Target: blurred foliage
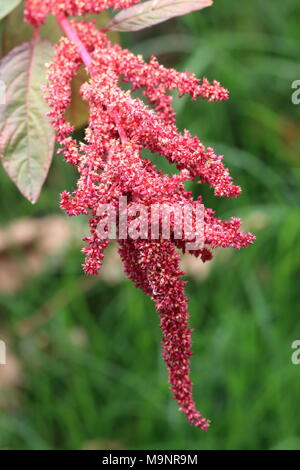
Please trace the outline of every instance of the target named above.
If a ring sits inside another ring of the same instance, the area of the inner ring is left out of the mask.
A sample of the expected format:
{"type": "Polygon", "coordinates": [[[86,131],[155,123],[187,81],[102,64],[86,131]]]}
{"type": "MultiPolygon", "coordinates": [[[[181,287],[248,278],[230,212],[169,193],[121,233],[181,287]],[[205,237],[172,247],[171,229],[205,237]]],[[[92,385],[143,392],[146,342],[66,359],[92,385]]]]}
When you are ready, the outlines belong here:
{"type": "MultiPolygon", "coordinates": [[[[300,198],[300,107],[291,103],[291,82],[300,78],[299,61],[299,23],[300,5],[296,0],[239,2],[229,0],[215,2],[214,7],[134,34],[121,34],[122,43],[147,57],[154,53],[165,64],[220,80],[231,91],[231,99],[225,103],[213,104],[176,99],[179,126],[188,128],[222,154],[235,179],[244,189],[239,200],[216,200],[208,188],[197,185],[191,187],[196,194],[203,193],[206,204],[223,217],[240,216],[257,236],[255,245],[240,252],[219,252],[209,267],[194,267],[187,276],[194,349],[192,365],[195,398],[201,411],[213,421],[208,434],[190,427],[180,413],[168,390],[165,367],[160,356],[160,335],[157,318],[152,303],[127,280],[90,279],[81,274],[80,240],[70,242],[68,250],[45,262],[38,275],[32,276],[21,249],[8,247],[8,253],[0,252],[1,263],[9,256],[28,274],[26,283],[13,294],[0,290],[0,338],[6,339],[10,356],[7,366],[0,366],[0,448],[51,449],[108,448],[181,449],[300,449],[300,367],[291,363],[291,342],[300,338],[299,304],[300,238],[299,202],[300,198]]],[[[24,200],[1,169],[0,220],[2,228],[23,216],[38,218],[59,213],[58,203],[60,191],[74,187],[75,171],[56,157],[40,201],[34,207],[24,200]]],[[[159,165],[169,171],[161,159],[159,165]]]]}

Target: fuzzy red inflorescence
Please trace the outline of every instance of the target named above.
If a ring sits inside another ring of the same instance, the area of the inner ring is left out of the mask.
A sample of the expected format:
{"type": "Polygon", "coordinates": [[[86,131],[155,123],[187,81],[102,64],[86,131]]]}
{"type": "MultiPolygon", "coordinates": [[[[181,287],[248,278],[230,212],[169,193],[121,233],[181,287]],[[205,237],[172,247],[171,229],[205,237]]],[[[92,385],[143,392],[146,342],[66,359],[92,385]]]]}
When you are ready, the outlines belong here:
{"type": "MultiPolygon", "coordinates": [[[[97,30],[93,23],[69,21],[67,16],[101,12],[111,6],[125,8],[138,2],[134,0],[68,0],[57,2],[53,0],[27,0],[25,17],[35,28],[43,23],[48,13],[55,14],[66,35],[55,48],[55,58],[49,69],[45,96],[50,108],[49,116],[63,154],[67,162],[77,167],[79,174],[77,186],[72,195],[68,191],[61,194],[61,207],[71,216],[85,214],[90,216],[90,235],[84,239],[88,246],[82,249],[86,256],[84,271],[89,274],[99,274],[108,240],[100,239],[97,230],[101,217],[98,213],[99,204],[111,204],[118,210],[119,197],[126,196],[129,204],[140,203],[147,206],[164,202],[181,205],[201,203],[201,197],[194,201],[191,193],[185,190],[184,181],[196,179],[211,186],[216,196],[235,197],[240,194],[240,187],[233,184],[228,171],[223,165],[222,157],[215,154],[212,148],[207,147],[187,131],[180,133],[176,127],[171,91],[177,89],[180,97],[187,93],[195,100],[201,97],[212,102],[228,99],[228,92],[215,80],[211,85],[206,78],[199,80],[194,74],[178,72],[160,65],[153,56],[147,64],[141,56],[136,56],[129,51],[111,43],[103,32],[97,30]],[[65,119],[65,113],[71,101],[71,82],[82,64],[86,65],[91,78],[81,88],[82,98],[88,102],[90,115],[89,124],[85,133],[85,142],[78,145],[72,137],[73,128],[65,119]],[[172,176],[162,174],[150,160],[142,157],[143,148],[162,155],[177,166],[179,173],[172,176]],[[142,89],[147,103],[131,95],[136,89],[142,89]],[[131,83],[131,90],[125,92],[120,85],[120,81],[131,83]]],[[[187,299],[184,294],[185,282],[181,280],[180,258],[176,248],[184,249],[186,238],[165,240],[160,236],[158,240],[143,239],[119,239],[119,251],[127,276],[153,300],[160,317],[160,324],[163,335],[163,357],[168,368],[170,388],[182,411],[191,424],[206,430],[210,423],[197,411],[192,395],[192,384],[190,378],[191,330],[188,325],[187,299]]],[[[253,234],[240,232],[240,219],[233,218],[229,221],[221,221],[210,208],[204,210],[204,247],[191,252],[205,261],[212,259],[212,249],[219,247],[231,247],[239,249],[253,243],[253,234]]]]}
{"type": "Polygon", "coordinates": [[[100,13],[112,7],[116,10],[127,8],[139,2],[141,0],[26,0],[25,20],[35,26],[39,26],[44,23],[48,14],[58,15],[63,14],[67,16],[82,16],[86,14],[91,14],[100,13]]]}

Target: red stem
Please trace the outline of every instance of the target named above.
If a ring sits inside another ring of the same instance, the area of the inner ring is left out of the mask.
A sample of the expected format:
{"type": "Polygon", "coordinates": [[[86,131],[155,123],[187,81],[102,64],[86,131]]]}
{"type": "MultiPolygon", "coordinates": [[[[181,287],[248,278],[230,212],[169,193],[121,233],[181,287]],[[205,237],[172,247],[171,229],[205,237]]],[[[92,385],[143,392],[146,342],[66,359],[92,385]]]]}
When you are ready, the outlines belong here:
{"type": "MultiPolygon", "coordinates": [[[[62,14],[55,16],[61,28],[69,39],[70,41],[74,42],[77,46],[81,57],[83,62],[89,71],[92,64],[92,58],[90,54],[87,49],[78,36],[76,31],[73,28],[70,22],[66,16],[62,14]]],[[[119,116],[116,114],[112,114],[114,120],[119,133],[120,139],[123,145],[127,140],[126,133],[122,126],[120,122],[119,116]]]]}
{"type": "Polygon", "coordinates": [[[113,115],[116,126],[119,134],[120,138],[122,144],[125,144],[127,140],[127,136],[125,131],[120,122],[120,118],[118,114],[116,113],[113,114],[113,115]]]}
{"type": "Polygon", "coordinates": [[[69,40],[75,43],[77,46],[82,59],[87,68],[89,69],[92,63],[92,58],[90,54],[78,36],[76,31],[73,28],[70,22],[65,15],[61,14],[56,16],[58,22],[61,28],[65,33],[69,40]]]}

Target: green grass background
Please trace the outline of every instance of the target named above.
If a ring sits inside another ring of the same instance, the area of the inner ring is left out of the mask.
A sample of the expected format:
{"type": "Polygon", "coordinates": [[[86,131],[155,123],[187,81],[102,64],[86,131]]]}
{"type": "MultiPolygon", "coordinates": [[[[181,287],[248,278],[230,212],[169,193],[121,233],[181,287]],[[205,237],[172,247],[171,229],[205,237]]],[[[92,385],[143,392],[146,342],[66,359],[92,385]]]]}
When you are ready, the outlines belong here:
{"type": "MultiPolygon", "coordinates": [[[[74,244],[56,263],[46,262],[42,274],[28,279],[23,289],[13,296],[3,291],[0,295],[0,329],[8,338],[8,347],[18,359],[22,372],[22,384],[11,389],[9,402],[0,403],[0,448],[19,449],[78,449],[82,448],[177,449],[300,449],[300,367],[291,363],[291,342],[300,338],[299,300],[300,236],[299,202],[300,198],[300,107],[291,103],[291,83],[300,77],[300,6],[298,0],[237,2],[233,0],[216,0],[214,7],[164,24],[140,33],[121,35],[122,43],[147,57],[155,53],[164,64],[192,71],[198,75],[220,80],[231,92],[230,101],[216,104],[176,99],[179,127],[189,129],[222,154],[235,179],[244,189],[239,200],[216,200],[208,188],[194,187],[195,194],[203,193],[206,204],[223,217],[241,216],[258,237],[254,246],[217,259],[206,277],[200,280],[189,275],[187,290],[190,301],[191,324],[194,329],[192,371],[195,398],[200,410],[213,421],[207,434],[191,427],[180,413],[168,390],[166,370],[160,356],[160,334],[157,315],[151,302],[127,280],[112,286],[100,278],[92,283],[81,272],[80,244],[74,244]],[[26,335],[19,326],[34,315],[42,317],[40,324],[26,335]],[[83,347],[71,340],[73,331],[79,328],[84,332],[86,343],[83,347]]],[[[24,216],[35,217],[58,213],[59,192],[75,185],[75,173],[56,156],[47,184],[40,200],[34,207],[24,200],[1,169],[0,220],[2,228],[10,222],[24,216]]],[[[14,254],[22,265],[22,253],[14,254]]]]}

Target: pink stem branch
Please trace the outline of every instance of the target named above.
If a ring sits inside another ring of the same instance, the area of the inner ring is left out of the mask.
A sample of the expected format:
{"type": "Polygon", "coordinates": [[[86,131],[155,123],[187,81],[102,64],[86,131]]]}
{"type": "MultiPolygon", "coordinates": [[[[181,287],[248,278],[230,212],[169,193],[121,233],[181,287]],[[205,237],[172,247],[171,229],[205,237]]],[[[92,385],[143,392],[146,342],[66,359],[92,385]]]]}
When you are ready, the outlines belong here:
{"type": "MultiPolygon", "coordinates": [[[[92,58],[90,54],[87,49],[78,36],[77,32],[73,28],[70,22],[66,16],[62,14],[56,16],[58,22],[61,28],[64,32],[70,41],[75,43],[77,46],[81,57],[83,62],[89,71],[92,64],[92,58]]],[[[122,126],[120,122],[119,116],[116,114],[112,114],[122,143],[123,145],[127,140],[126,133],[122,126]]]]}
{"type": "Polygon", "coordinates": [[[70,22],[65,15],[61,14],[56,17],[59,24],[61,28],[69,39],[70,41],[74,42],[77,46],[81,57],[84,63],[88,69],[89,69],[92,63],[92,58],[90,54],[78,36],[76,31],[73,28],[70,22]]]}
{"type": "Polygon", "coordinates": [[[113,115],[116,126],[119,134],[120,138],[122,144],[125,144],[127,140],[127,136],[125,131],[120,122],[120,118],[118,114],[116,113],[113,114],[113,115]]]}

